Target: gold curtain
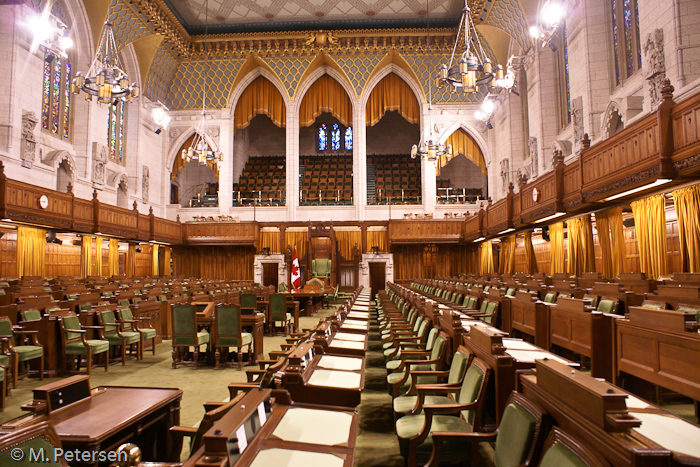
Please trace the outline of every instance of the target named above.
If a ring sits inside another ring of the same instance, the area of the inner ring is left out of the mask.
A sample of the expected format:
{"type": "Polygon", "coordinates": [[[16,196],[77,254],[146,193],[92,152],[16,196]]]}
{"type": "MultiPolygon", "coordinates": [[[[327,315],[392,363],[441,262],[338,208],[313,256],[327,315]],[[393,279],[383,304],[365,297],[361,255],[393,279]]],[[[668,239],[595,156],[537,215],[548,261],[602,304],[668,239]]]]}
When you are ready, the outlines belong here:
{"type": "Polygon", "coordinates": [[[342,255],[345,260],[349,260],[353,259],[353,253],[356,243],[361,252],[362,244],[362,232],[358,230],[359,231],[336,231],[335,234],[337,244],[338,252],[342,255]]]}
{"type": "Polygon", "coordinates": [[[366,107],[366,126],[374,126],[384,116],[387,111],[398,111],[400,115],[410,123],[414,124],[420,122],[420,114],[418,102],[413,92],[406,82],[394,73],[390,73],[381,80],[372,91],[368,99],[366,107]]]}
{"type": "Polygon", "coordinates": [[[538,272],[538,267],[534,249],[532,241],[532,231],[526,231],[524,234],[524,246],[526,261],[527,274],[533,274],[538,272]]]}
{"type": "Polygon", "coordinates": [[[164,268],[163,275],[166,276],[170,276],[171,274],[171,264],[172,248],[170,247],[165,247],[164,250],[164,268]]]}
{"type": "Polygon", "coordinates": [[[382,231],[367,231],[367,253],[373,252],[371,251],[372,246],[378,246],[380,252],[388,252],[388,231],[384,230],[382,231]]]}
{"type": "Polygon", "coordinates": [[[270,253],[276,254],[280,253],[280,239],[281,231],[265,231],[260,233],[260,242],[261,250],[264,248],[269,248],[270,253]]]}
{"type": "Polygon", "coordinates": [[[102,249],[103,239],[100,237],[95,237],[95,263],[96,275],[101,276],[103,274],[102,270],[103,266],[102,249]]]}
{"type": "MultiPolygon", "coordinates": [[[[176,180],[178,173],[183,170],[186,163],[182,158],[181,155],[183,149],[187,150],[192,144],[196,135],[196,132],[182,144],[175,157],[171,174],[171,179],[172,181],[176,180]]],[[[211,160],[212,161],[207,161],[206,165],[213,171],[215,172],[217,178],[219,177],[218,166],[215,161],[211,160]]],[[[190,163],[194,164],[198,164],[198,161],[191,161],[190,163]]]]}
{"type": "Polygon", "coordinates": [[[136,245],[132,243],[128,243],[128,248],[126,262],[126,269],[125,274],[127,278],[133,277],[136,273],[136,245]]]}
{"type": "Polygon", "coordinates": [[[237,103],[234,115],[235,130],[239,130],[248,126],[251,120],[255,115],[262,114],[267,115],[277,127],[285,127],[286,123],[286,110],[283,98],[279,91],[269,80],[262,76],[260,76],[249,85],[242,94],[237,103]]]}
{"type": "Polygon", "coordinates": [[[80,268],[80,273],[82,278],[86,278],[92,274],[92,257],[93,253],[92,249],[93,243],[93,237],[82,235],[81,259],[80,268]]]}
{"type": "Polygon", "coordinates": [[[108,266],[108,276],[115,276],[119,274],[119,264],[118,243],[118,239],[110,239],[109,247],[108,266]]]}
{"type": "Polygon", "coordinates": [[[345,126],[352,126],[352,105],[347,93],[343,87],[334,79],[328,75],[323,75],[311,86],[304,96],[300,106],[299,113],[300,126],[306,127],[312,125],[317,117],[324,112],[329,112],[345,126]]]}
{"type": "MultiPolygon", "coordinates": [[[[479,146],[470,135],[466,133],[463,129],[459,128],[448,137],[444,144],[445,146],[452,145],[453,154],[453,158],[458,155],[462,155],[479,167],[483,175],[487,175],[487,171],[483,154],[479,146]]],[[[436,169],[436,174],[440,175],[440,169],[450,162],[444,154],[440,159],[436,169]]]]}
{"type": "Polygon", "coordinates": [[[156,276],[160,275],[159,274],[159,246],[156,244],[152,244],[151,247],[152,251],[151,274],[151,275],[156,276]]]}
{"type": "Polygon", "coordinates": [[[550,269],[550,274],[565,272],[564,234],[564,226],[562,221],[549,226],[551,266],[550,269]]]}
{"type": "Polygon", "coordinates": [[[515,271],[515,258],[516,238],[514,234],[507,237],[501,244],[499,262],[499,267],[501,274],[513,274],[515,271]]]}
{"type": "Polygon", "coordinates": [[[674,203],[677,215],[681,257],[682,265],[682,271],[696,273],[700,272],[700,185],[695,185],[690,187],[680,189],[673,192],[674,203]]]}
{"type": "Polygon", "coordinates": [[[568,234],[567,261],[568,272],[570,275],[579,276],[584,272],[595,272],[595,263],[593,239],[591,220],[589,215],[567,220],[568,234]]]}
{"type": "Polygon", "coordinates": [[[43,278],[45,274],[46,231],[42,229],[38,229],[30,227],[18,227],[17,232],[16,262],[17,266],[17,275],[20,279],[23,276],[39,276],[43,278]]]}
{"type": "Polygon", "coordinates": [[[394,256],[394,268],[395,280],[409,280],[423,277],[423,249],[410,245],[396,245],[392,247],[392,252],[394,256]]]}
{"type": "Polygon", "coordinates": [[[492,247],[492,243],[490,239],[481,243],[479,250],[479,272],[481,275],[494,273],[494,269],[492,247]]]}
{"type": "Polygon", "coordinates": [[[307,244],[308,240],[308,231],[298,232],[290,232],[288,229],[285,233],[286,240],[286,244],[290,246],[293,254],[294,249],[296,246],[298,258],[302,258],[306,253],[307,244]]]}
{"type": "Polygon", "coordinates": [[[603,276],[610,279],[618,277],[620,273],[625,272],[625,252],[624,237],[622,221],[622,207],[617,207],[595,213],[596,225],[601,251],[603,276]]]}
{"type": "Polygon", "coordinates": [[[665,198],[661,195],[657,195],[630,203],[635,221],[635,227],[638,244],[640,268],[641,272],[645,273],[648,277],[656,279],[667,275],[666,257],[667,253],[666,225],[664,207],[665,198]]]}

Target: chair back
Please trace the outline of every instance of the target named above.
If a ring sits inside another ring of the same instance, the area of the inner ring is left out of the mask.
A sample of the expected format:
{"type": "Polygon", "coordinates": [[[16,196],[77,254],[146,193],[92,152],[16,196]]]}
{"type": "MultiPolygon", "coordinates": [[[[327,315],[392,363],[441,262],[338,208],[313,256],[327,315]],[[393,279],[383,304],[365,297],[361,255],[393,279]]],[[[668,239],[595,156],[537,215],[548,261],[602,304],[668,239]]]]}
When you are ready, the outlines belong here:
{"type": "Polygon", "coordinates": [[[251,293],[240,294],[240,303],[241,311],[251,310],[252,313],[254,313],[256,308],[256,295],[251,293]]]}
{"type": "Polygon", "coordinates": [[[607,467],[610,465],[603,459],[591,448],[567,434],[559,428],[555,427],[547,438],[541,459],[537,467],[607,467]]]}
{"type": "Polygon", "coordinates": [[[556,299],[556,292],[550,292],[546,294],[543,301],[546,303],[555,303],[556,299]]]}
{"type": "Polygon", "coordinates": [[[41,312],[37,309],[29,309],[25,310],[21,310],[20,313],[23,322],[32,321],[40,321],[42,317],[41,312]]]}
{"type": "Polygon", "coordinates": [[[197,333],[196,320],[196,308],[192,305],[175,305],[171,307],[172,317],[172,325],[173,345],[195,345],[197,333]]]}
{"type": "Polygon", "coordinates": [[[62,328],[64,332],[65,343],[69,343],[77,340],[81,340],[81,334],[77,332],[69,332],[72,330],[81,330],[82,328],[79,320],[77,316],[73,313],[69,313],[64,316],[60,319],[62,328]]]}
{"type": "Polygon", "coordinates": [[[269,301],[270,321],[286,321],[286,296],[281,294],[271,294],[269,297],[269,301]]]}
{"type": "Polygon", "coordinates": [[[223,404],[206,412],[199,425],[195,434],[191,439],[190,444],[190,452],[195,452],[202,446],[204,434],[212,428],[216,422],[220,420],[225,415],[244,397],[246,393],[242,392],[231,399],[230,401],[223,404]]]}
{"type": "Polygon", "coordinates": [[[41,463],[42,466],[51,467],[68,467],[68,464],[63,457],[56,459],[53,454],[56,449],[62,449],[62,444],[59,437],[52,426],[49,422],[41,422],[28,425],[6,434],[0,435],[0,465],[4,466],[21,467],[31,467],[39,462],[29,457],[29,453],[44,453],[44,459],[41,463]],[[15,460],[16,449],[19,449],[25,455],[21,459],[15,460]]]}
{"type": "Polygon", "coordinates": [[[616,313],[617,307],[617,299],[601,299],[598,303],[596,311],[602,312],[603,313],[612,314],[616,313]]]}
{"type": "Polygon", "coordinates": [[[0,316],[0,337],[9,338],[13,338],[12,323],[9,318],[10,317],[4,316],[0,316]]]}
{"type": "MultiPolygon", "coordinates": [[[[120,307],[116,310],[121,320],[128,321],[133,321],[133,314],[131,309],[127,306],[125,307],[120,307]]],[[[134,327],[132,323],[126,322],[122,324],[124,330],[130,330],[134,327]]]]}
{"type": "Polygon", "coordinates": [[[332,261],[331,259],[322,258],[320,259],[312,259],[312,276],[329,276],[331,271],[332,261]]]}
{"type": "Polygon", "coordinates": [[[471,364],[465,373],[460,390],[456,398],[457,402],[461,404],[471,403],[475,403],[474,408],[461,411],[461,415],[471,426],[473,431],[478,431],[481,424],[481,410],[485,396],[485,392],[491,370],[489,366],[482,360],[478,358],[474,358],[471,364]]]}
{"type": "Polygon", "coordinates": [[[499,303],[497,302],[487,302],[488,304],[485,311],[485,316],[482,317],[482,320],[489,325],[493,325],[494,323],[499,303]]]}
{"type": "Polygon", "coordinates": [[[217,345],[226,346],[239,346],[241,343],[242,326],[240,316],[240,308],[232,304],[221,304],[215,307],[216,336],[217,340],[217,345]]]}
{"type": "Polygon", "coordinates": [[[430,360],[437,360],[437,362],[431,363],[430,366],[432,371],[436,371],[441,370],[442,364],[443,364],[446,350],[447,339],[442,335],[438,335],[432,348],[431,353],[430,360]]]}
{"type": "Polygon", "coordinates": [[[459,349],[453,356],[448,375],[447,382],[449,384],[457,384],[464,380],[463,379],[470,357],[463,349],[459,349]]]}
{"type": "Polygon", "coordinates": [[[494,463],[497,467],[516,466],[526,466],[531,464],[539,449],[544,435],[545,428],[545,412],[535,404],[517,392],[513,392],[505,409],[501,419],[494,448],[494,463]]]}
{"type": "Polygon", "coordinates": [[[283,282],[284,283],[280,283],[278,287],[279,292],[287,292],[288,290],[289,289],[287,284],[283,282]]]}
{"type": "Polygon", "coordinates": [[[118,332],[118,324],[116,320],[115,314],[113,310],[103,310],[98,313],[98,320],[101,326],[103,326],[103,335],[105,336],[119,333],[118,332]]]}
{"type": "Polygon", "coordinates": [[[438,329],[434,327],[429,331],[428,336],[426,342],[426,350],[430,352],[433,348],[439,333],[438,329]]]}

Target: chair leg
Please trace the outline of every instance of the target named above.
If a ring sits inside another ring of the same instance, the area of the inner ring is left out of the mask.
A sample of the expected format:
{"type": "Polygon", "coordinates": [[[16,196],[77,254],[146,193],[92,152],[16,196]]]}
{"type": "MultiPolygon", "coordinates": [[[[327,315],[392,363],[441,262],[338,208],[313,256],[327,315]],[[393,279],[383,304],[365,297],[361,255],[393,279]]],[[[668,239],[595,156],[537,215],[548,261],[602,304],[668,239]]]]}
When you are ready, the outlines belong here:
{"type": "Polygon", "coordinates": [[[156,339],[154,336],[152,339],[152,354],[155,355],[156,353],[156,339]]]}
{"type": "Polygon", "coordinates": [[[105,371],[108,372],[109,358],[109,353],[107,352],[105,352],[105,371]]]}
{"type": "Polygon", "coordinates": [[[177,347],[173,347],[172,354],[172,369],[176,369],[177,365],[177,347]]]}
{"type": "Polygon", "coordinates": [[[125,340],[122,340],[122,343],[120,347],[121,352],[121,356],[122,366],[125,366],[126,354],[126,345],[125,340]]]}
{"type": "Polygon", "coordinates": [[[243,366],[242,357],[242,350],[240,345],[237,349],[237,363],[238,371],[242,371],[243,366]]]}
{"type": "Polygon", "coordinates": [[[42,352],[42,355],[40,359],[40,363],[39,374],[40,380],[43,380],[44,378],[44,356],[42,352]]]}
{"type": "Polygon", "coordinates": [[[13,369],[12,380],[11,378],[13,389],[17,388],[18,373],[19,373],[18,369],[19,367],[18,354],[14,353],[11,357],[13,361],[13,369]]]}
{"type": "Polygon", "coordinates": [[[193,358],[194,360],[193,365],[193,369],[196,370],[197,370],[198,366],[198,360],[199,350],[199,346],[197,345],[195,345],[193,353],[193,358]]]}
{"type": "Polygon", "coordinates": [[[215,354],[215,370],[220,370],[220,348],[218,347],[216,347],[215,354]]]}
{"type": "MultiPolygon", "coordinates": [[[[89,348],[87,350],[86,359],[87,375],[90,376],[91,372],[91,368],[92,364],[91,359],[91,352],[89,348]]],[[[106,357],[108,361],[109,358],[109,349],[106,353],[107,357],[106,357]]]]}
{"type": "Polygon", "coordinates": [[[8,378],[6,376],[2,381],[2,385],[0,389],[0,411],[4,411],[6,399],[6,392],[7,382],[8,378]]]}

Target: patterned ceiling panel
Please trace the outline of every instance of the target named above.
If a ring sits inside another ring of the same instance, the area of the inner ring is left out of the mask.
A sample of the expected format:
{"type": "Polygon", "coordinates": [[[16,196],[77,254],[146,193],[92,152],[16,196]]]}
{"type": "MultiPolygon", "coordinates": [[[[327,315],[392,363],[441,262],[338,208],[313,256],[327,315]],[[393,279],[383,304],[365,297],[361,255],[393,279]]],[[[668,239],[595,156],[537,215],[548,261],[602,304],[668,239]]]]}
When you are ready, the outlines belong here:
{"type": "Polygon", "coordinates": [[[267,57],[263,59],[271,68],[279,78],[287,90],[290,99],[294,96],[299,80],[302,76],[315,57],[314,55],[290,57],[285,55],[274,55],[276,56],[267,57]]]}
{"type": "Polygon", "coordinates": [[[381,54],[369,55],[365,53],[358,53],[351,56],[341,56],[333,57],[348,77],[357,95],[361,95],[368,78],[382,59],[385,54],[381,54]]]}
{"type": "Polygon", "coordinates": [[[241,59],[234,60],[204,61],[188,61],[182,62],[176,72],[173,80],[170,84],[167,100],[170,104],[171,110],[201,109],[202,103],[202,94],[205,80],[207,84],[206,99],[206,108],[226,108],[234,80],[245,60],[241,59]]]}
{"type": "Polygon", "coordinates": [[[122,0],[111,0],[110,4],[111,12],[111,18],[114,24],[113,31],[118,49],[120,49],[132,42],[142,37],[154,33],[147,25],[146,21],[128,5],[122,0]]]}
{"type": "MultiPolygon", "coordinates": [[[[209,30],[216,33],[273,30],[308,29],[373,28],[423,26],[426,22],[426,3],[418,0],[297,0],[293,1],[275,0],[163,0],[190,34],[202,33],[205,23],[208,22],[209,30]]],[[[432,0],[430,4],[431,24],[436,25],[454,25],[459,18],[464,4],[463,0],[432,0]]]]}
{"type": "Polygon", "coordinates": [[[498,0],[493,2],[493,7],[489,10],[483,23],[494,26],[501,29],[511,35],[519,45],[523,52],[528,50],[532,44],[528,23],[524,12],[518,0],[498,0]]]}
{"type": "Polygon", "coordinates": [[[168,100],[169,88],[174,81],[175,74],[179,64],[175,56],[165,44],[161,44],[158,49],[154,58],[144,89],[144,95],[154,101],[161,100],[167,107],[172,108],[172,103],[168,100]]]}

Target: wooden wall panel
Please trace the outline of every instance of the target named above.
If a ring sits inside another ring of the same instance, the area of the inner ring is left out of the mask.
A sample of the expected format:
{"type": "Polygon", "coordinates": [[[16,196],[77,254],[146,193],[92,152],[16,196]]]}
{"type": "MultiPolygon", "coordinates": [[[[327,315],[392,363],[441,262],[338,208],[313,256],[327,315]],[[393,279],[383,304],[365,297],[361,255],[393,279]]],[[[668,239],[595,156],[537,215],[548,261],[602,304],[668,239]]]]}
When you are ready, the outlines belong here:
{"type": "Polygon", "coordinates": [[[241,246],[192,246],[190,247],[173,247],[174,275],[181,275],[213,279],[240,280],[253,280],[253,263],[255,250],[253,247],[241,246]]]}
{"type": "Polygon", "coordinates": [[[45,257],[46,266],[45,271],[47,277],[62,276],[72,276],[76,277],[80,275],[81,246],[77,245],[62,245],[50,243],[46,244],[45,257]]]}
{"type": "Polygon", "coordinates": [[[5,278],[16,277],[17,272],[16,259],[16,241],[12,240],[0,239],[0,277],[5,278]]]}

